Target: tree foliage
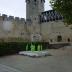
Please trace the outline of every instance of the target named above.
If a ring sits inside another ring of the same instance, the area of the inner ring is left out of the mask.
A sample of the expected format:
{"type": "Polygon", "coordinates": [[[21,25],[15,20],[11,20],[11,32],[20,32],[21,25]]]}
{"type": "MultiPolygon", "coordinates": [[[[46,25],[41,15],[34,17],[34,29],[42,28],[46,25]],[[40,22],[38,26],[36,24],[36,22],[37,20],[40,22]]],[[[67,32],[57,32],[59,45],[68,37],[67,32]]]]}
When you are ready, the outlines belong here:
{"type": "Polygon", "coordinates": [[[52,8],[62,14],[64,18],[64,20],[68,25],[71,24],[72,24],[72,0],[50,0],[50,1],[52,8]]]}

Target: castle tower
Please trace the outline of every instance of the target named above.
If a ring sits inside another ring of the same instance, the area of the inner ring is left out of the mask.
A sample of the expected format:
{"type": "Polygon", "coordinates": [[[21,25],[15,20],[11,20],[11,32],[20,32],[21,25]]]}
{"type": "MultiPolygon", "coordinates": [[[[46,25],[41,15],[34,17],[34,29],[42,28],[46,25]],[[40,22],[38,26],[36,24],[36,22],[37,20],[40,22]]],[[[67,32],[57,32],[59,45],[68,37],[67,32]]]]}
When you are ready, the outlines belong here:
{"type": "Polygon", "coordinates": [[[42,14],[40,13],[44,11],[44,4],[45,0],[26,0],[26,18],[27,22],[26,20],[27,24],[27,29],[30,35],[30,36],[29,40],[30,38],[32,42],[34,40],[35,41],[37,41],[42,38],[38,38],[40,37],[40,32],[41,34],[40,30],[39,17],[40,14],[42,14]],[[30,26],[29,27],[29,25],[30,25],[30,26]]]}
{"type": "Polygon", "coordinates": [[[44,11],[44,4],[45,0],[26,0],[26,19],[29,19],[27,20],[31,19],[31,20],[35,19],[35,16],[37,16],[42,12],[44,11]]]}

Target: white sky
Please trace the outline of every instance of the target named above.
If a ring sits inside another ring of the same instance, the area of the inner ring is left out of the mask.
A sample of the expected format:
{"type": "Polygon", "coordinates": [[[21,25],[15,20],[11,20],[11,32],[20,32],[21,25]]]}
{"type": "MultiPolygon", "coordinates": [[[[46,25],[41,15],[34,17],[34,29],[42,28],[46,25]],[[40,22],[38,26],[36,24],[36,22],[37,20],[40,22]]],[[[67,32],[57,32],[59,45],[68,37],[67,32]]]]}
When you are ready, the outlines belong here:
{"type": "MultiPolygon", "coordinates": [[[[26,18],[26,7],[25,0],[0,0],[0,13],[3,14],[11,15],[17,17],[21,17],[26,18]]],[[[52,8],[48,5],[50,5],[49,2],[51,0],[44,0],[46,1],[45,6],[45,10],[50,10],[52,8]]]]}

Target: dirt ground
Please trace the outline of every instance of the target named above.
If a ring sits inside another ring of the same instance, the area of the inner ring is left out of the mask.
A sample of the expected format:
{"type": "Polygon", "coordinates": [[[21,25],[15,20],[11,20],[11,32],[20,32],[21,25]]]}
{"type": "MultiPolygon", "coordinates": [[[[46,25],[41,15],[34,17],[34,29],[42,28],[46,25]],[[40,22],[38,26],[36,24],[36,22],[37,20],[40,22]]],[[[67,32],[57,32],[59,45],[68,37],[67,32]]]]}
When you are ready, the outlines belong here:
{"type": "Polygon", "coordinates": [[[18,55],[14,55],[2,57],[0,59],[0,72],[72,72],[72,46],[68,46],[58,49],[51,49],[47,50],[52,56],[43,57],[39,58],[33,58],[25,56],[18,55]]]}

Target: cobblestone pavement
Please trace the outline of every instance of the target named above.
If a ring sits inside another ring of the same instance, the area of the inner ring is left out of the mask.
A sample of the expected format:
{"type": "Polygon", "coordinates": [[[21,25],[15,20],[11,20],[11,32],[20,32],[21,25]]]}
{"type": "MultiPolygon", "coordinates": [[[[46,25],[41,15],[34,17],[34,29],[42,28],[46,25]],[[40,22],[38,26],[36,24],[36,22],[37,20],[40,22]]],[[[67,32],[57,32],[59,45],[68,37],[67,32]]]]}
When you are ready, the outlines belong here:
{"type": "MultiPolygon", "coordinates": [[[[54,50],[56,51],[53,50],[49,52],[52,52],[53,56],[49,56],[40,58],[32,58],[24,56],[16,55],[9,56],[3,57],[0,58],[0,72],[72,72],[72,55],[68,54],[69,55],[65,54],[67,55],[62,54],[60,55],[57,53],[61,53],[61,50],[54,50]]],[[[63,54],[63,51],[62,52],[63,54]]]]}

